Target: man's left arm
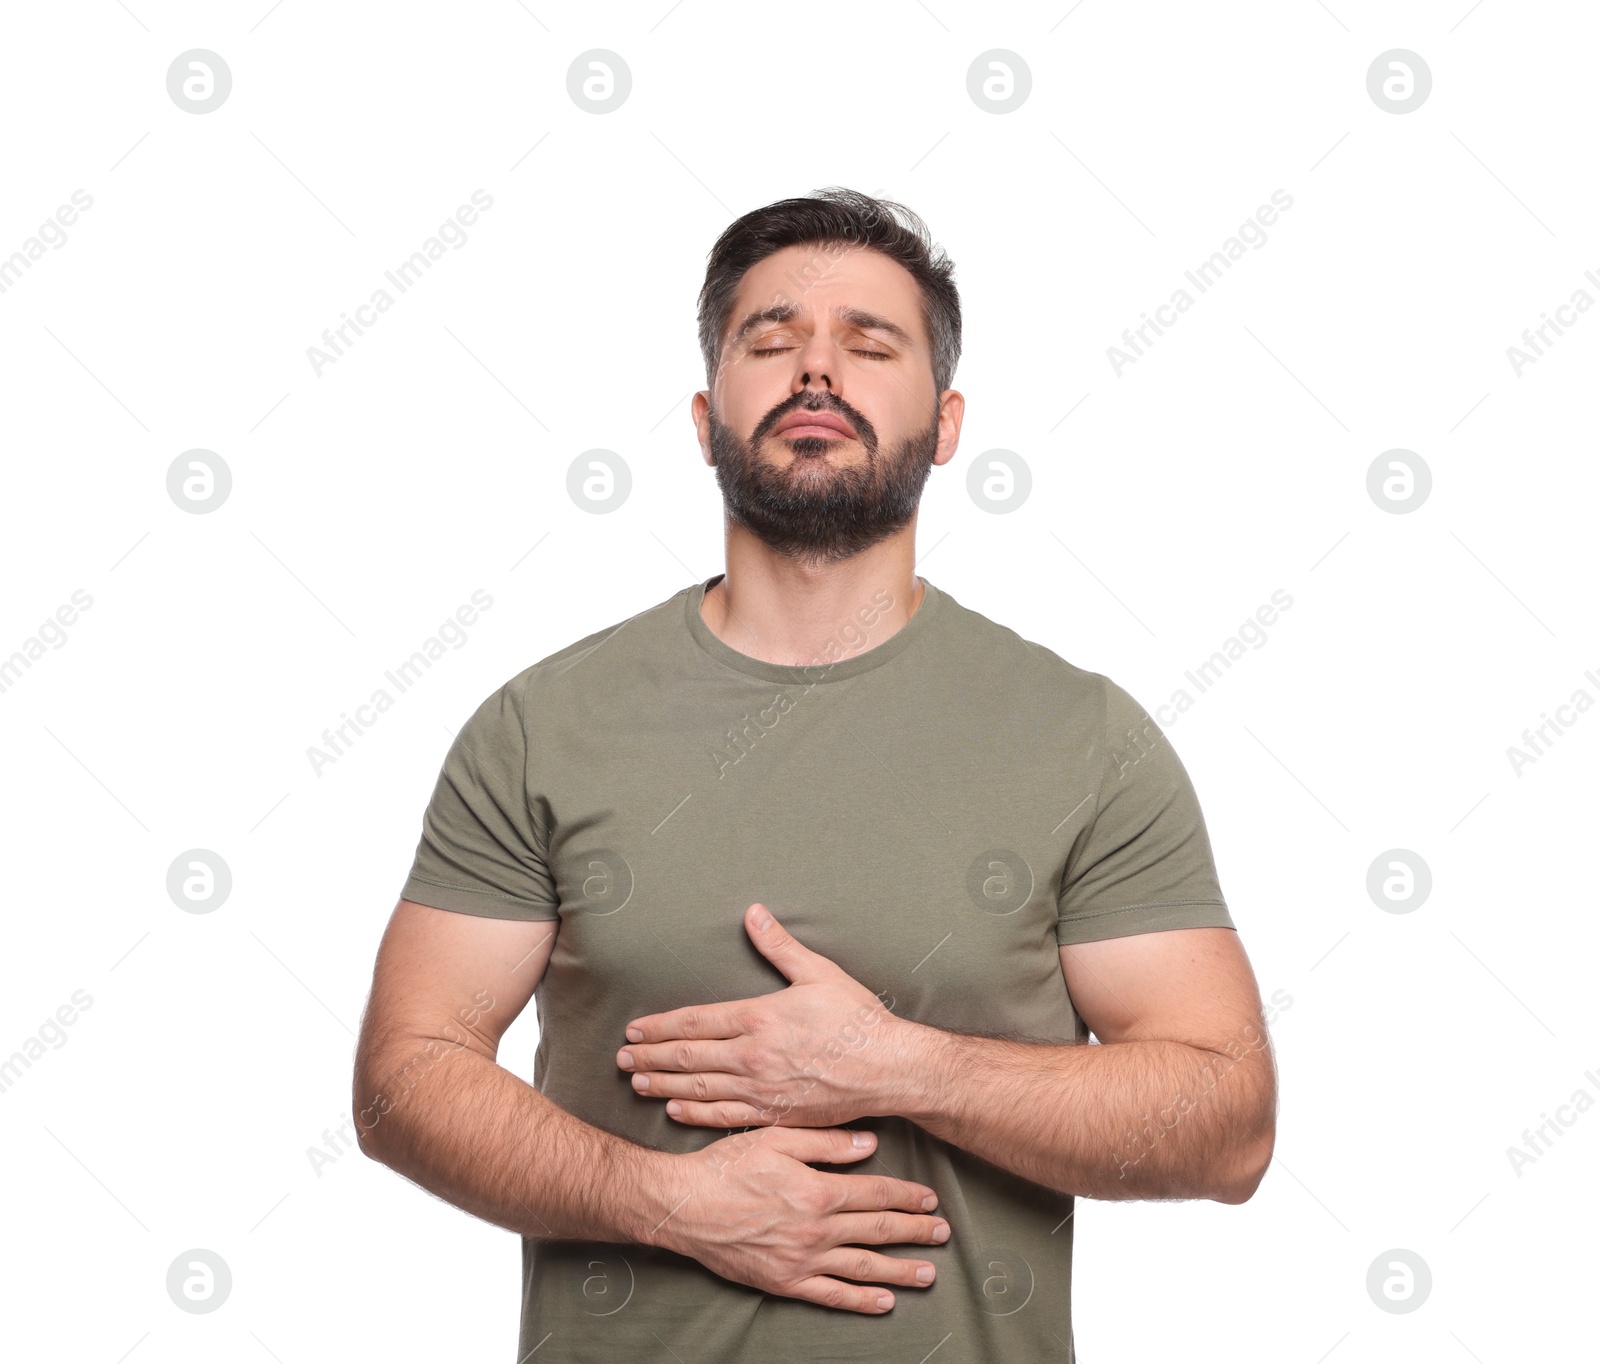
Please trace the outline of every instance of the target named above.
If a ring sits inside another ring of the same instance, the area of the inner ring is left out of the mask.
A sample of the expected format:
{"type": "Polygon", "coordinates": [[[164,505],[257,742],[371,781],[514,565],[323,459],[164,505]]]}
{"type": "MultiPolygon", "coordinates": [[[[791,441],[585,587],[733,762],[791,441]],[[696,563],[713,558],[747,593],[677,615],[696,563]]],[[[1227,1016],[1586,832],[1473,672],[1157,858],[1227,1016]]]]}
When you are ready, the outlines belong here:
{"type": "Polygon", "coordinates": [[[1206,927],[1149,932],[1059,948],[1069,995],[1100,1045],[1027,1042],[958,1034],[897,1018],[880,1040],[891,1088],[882,1107],[993,1163],[1053,1189],[1100,1199],[1208,1199],[1239,1204],[1255,1193],[1273,1151],[1277,1097],[1276,1071],[1254,976],[1235,929],[1206,927]]]}
{"type": "Polygon", "coordinates": [[[745,926],[757,948],[791,981],[787,989],[755,999],[694,1006],[633,1020],[617,1059],[641,1094],[666,1101],[669,1115],[688,1124],[724,1127],[759,1125],[831,1126],[873,1116],[903,1116],[947,1141],[1027,1179],[1061,1191],[1104,1199],[1208,1198],[1237,1204],[1252,1195],[1272,1157],[1277,1078],[1255,980],[1234,928],[1211,927],[1153,931],[1059,948],[1069,995],[1101,1045],[1026,1042],[954,1033],[901,1018],[837,964],[799,943],[758,903],[746,911],[745,926]]]}
{"type": "Polygon", "coordinates": [[[1255,979],[1223,900],[1205,822],[1192,781],[1166,734],[1134,696],[1108,677],[1098,675],[1104,701],[1099,742],[1083,770],[1100,773],[1093,816],[1073,841],[1061,882],[1057,938],[1068,994],[1101,1045],[1063,1046],[956,1036],[925,1027],[896,1031],[923,1064],[904,1067],[907,1089],[897,1109],[935,1134],[1039,1183],[1097,1198],[1207,1198],[1236,1204],[1252,1196],[1271,1159],[1275,1122],[1277,1079],[1255,979]]]}

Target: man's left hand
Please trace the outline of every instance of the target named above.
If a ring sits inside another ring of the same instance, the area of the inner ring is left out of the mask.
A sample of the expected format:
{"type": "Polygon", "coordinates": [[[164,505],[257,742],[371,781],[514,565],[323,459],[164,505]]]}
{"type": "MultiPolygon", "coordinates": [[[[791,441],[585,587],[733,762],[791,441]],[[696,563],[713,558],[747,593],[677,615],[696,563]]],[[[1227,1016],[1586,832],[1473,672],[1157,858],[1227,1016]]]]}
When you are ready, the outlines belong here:
{"type": "Polygon", "coordinates": [[[618,1066],[632,1072],[635,1092],[668,1101],[668,1114],[683,1123],[715,1127],[766,1125],[825,1127],[892,1113],[894,1078],[911,1060],[902,1053],[905,1024],[869,990],[831,960],[803,946],[758,903],[747,908],[744,927],[757,948],[792,984],[773,994],[721,1004],[692,1006],[633,1019],[626,1027],[627,1044],[617,1053],[618,1066]]]}

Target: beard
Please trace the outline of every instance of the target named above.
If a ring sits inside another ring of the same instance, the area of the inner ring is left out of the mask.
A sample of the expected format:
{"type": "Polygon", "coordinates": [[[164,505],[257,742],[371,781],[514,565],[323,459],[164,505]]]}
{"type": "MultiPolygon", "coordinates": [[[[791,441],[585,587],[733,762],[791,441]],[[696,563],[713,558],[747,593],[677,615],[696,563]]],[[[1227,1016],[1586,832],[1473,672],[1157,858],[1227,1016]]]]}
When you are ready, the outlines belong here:
{"type": "Polygon", "coordinates": [[[773,410],[745,442],[712,411],[708,415],[715,475],[729,515],[777,553],[812,566],[842,561],[878,543],[905,526],[915,514],[938,446],[938,412],[925,430],[915,433],[883,456],[871,424],[836,401],[815,405],[790,401],[773,410]],[[787,441],[794,455],[786,467],[776,468],[761,457],[757,447],[775,425],[794,409],[831,411],[851,420],[866,454],[863,464],[841,466],[831,463],[827,451],[843,442],[810,437],[787,441]]]}

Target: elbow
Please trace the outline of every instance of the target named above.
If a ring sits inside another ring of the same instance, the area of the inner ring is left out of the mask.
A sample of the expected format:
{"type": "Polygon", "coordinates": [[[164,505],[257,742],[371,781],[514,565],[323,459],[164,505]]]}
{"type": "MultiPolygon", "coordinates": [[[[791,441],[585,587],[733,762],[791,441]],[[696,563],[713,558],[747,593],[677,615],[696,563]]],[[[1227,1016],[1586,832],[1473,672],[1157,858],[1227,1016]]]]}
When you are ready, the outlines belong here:
{"type": "Polygon", "coordinates": [[[1231,1205],[1238,1205],[1247,1202],[1255,1193],[1265,1172],[1264,1168],[1242,1181],[1230,1184],[1212,1193],[1211,1197],[1214,1201],[1231,1205]]]}
{"type": "Polygon", "coordinates": [[[355,1072],[351,1113],[356,1137],[356,1145],[362,1154],[380,1163],[386,1163],[380,1142],[380,1128],[387,1130],[381,1120],[393,1110],[393,1101],[383,1089],[374,1069],[367,1066],[359,1066],[355,1072]]]}
{"type": "Polygon", "coordinates": [[[357,1149],[369,1159],[383,1163],[383,1158],[379,1150],[376,1126],[370,1124],[370,1115],[365,1115],[358,1107],[354,1115],[357,1149]]]}
{"type": "Polygon", "coordinates": [[[1244,1204],[1253,1196],[1260,1185],[1271,1162],[1275,1144],[1275,1123],[1270,1116],[1262,1126],[1242,1132],[1236,1146],[1236,1158],[1232,1168],[1225,1172],[1227,1177],[1218,1189],[1209,1196],[1215,1201],[1232,1205],[1244,1204]]]}

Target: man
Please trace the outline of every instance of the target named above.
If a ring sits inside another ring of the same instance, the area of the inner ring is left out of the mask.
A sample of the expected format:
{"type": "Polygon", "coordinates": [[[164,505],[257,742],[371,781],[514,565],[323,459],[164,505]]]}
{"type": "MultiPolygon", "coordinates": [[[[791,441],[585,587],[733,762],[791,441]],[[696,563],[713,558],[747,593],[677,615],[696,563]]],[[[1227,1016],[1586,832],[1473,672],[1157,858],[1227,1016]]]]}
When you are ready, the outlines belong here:
{"type": "Polygon", "coordinates": [[[699,306],[708,384],[691,411],[726,504],[726,571],[529,666],[482,702],[452,745],[425,815],[415,861],[380,948],[357,1061],[354,1098],[363,1149],[429,1190],[523,1237],[522,1360],[739,1360],[1071,1360],[1070,1279],[1074,1197],[1247,1200],[1272,1156],[1277,1085],[1256,983],[1221,894],[1203,819],[1188,775],[1161,731],[1124,689],[981,616],[914,572],[915,509],[927,476],[956,453],[964,398],[951,388],[961,319],[949,262],[902,206],[837,189],[768,206],[734,222],[713,249],[699,306]],[[541,1025],[532,1087],[495,1063],[497,1042],[532,996],[541,1025]]]}

